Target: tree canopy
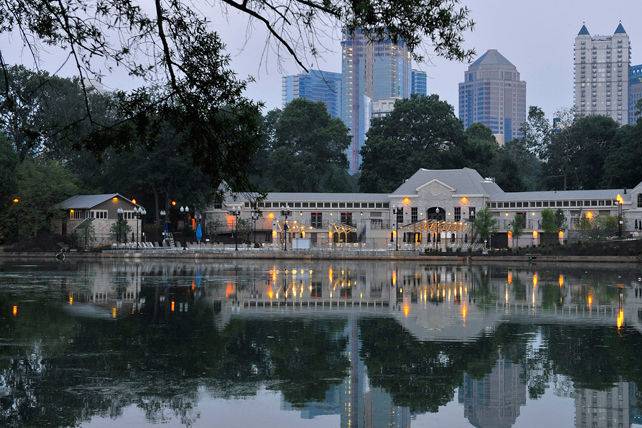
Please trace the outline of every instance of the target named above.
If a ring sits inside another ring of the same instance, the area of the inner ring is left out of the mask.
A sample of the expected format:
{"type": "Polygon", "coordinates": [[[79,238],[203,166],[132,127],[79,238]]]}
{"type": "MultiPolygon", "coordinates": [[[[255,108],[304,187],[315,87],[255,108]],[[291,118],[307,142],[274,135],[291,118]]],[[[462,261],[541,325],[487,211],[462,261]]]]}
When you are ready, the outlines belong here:
{"type": "MultiPolygon", "coordinates": [[[[57,47],[68,53],[65,62],[73,63],[84,109],[83,118],[91,125],[93,137],[82,141],[83,146],[100,153],[106,148],[127,144],[133,131],[144,132],[155,125],[154,117],[168,122],[184,135],[182,145],[214,184],[224,180],[239,190],[248,187],[245,165],[249,163],[257,147],[261,125],[256,114],[259,105],[243,97],[246,81],[239,79],[230,67],[225,45],[202,7],[186,0],[156,0],[151,3],[133,0],[70,0],[66,1],[10,0],[0,5],[0,35],[17,35],[39,66],[39,51],[43,45],[57,47]],[[121,68],[143,83],[137,90],[117,93],[113,100],[116,121],[102,119],[92,98],[92,86],[114,68],[121,68]]],[[[469,59],[475,52],[463,47],[463,34],[473,26],[468,9],[461,6],[459,0],[391,0],[354,3],[343,0],[317,1],[297,0],[293,2],[264,0],[236,2],[232,0],[221,0],[211,7],[220,6],[225,11],[247,16],[251,21],[264,26],[277,53],[285,52],[306,70],[322,52],[321,36],[329,26],[342,27],[348,35],[360,30],[371,40],[403,41],[418,60],[422,58],[417,49],[422,41],[427,40],[436,54],[450,59],[469,59]]],[[[21,96],[12,88],[14,81],[6,78],[8,66],[0,52],[0,72],[5,75],[5,84],[1,87],[4,113],[20,116],[21,96]]],[[[28,126],[35,134],[19,134],[28,149],[43,129],[28,126]]]]}
{"type": "Polygon", "coordinates": [[[392,112],[382,118],[373,119],[367,135],[367,140],[361,151],[363,161],[361,166],[360,189],[365,192],[391,192],[419,168],[453,168],[463,166],[461,160],[462,147],[466,139],[462,124],[455,115],[453,107],[435,95],[429,96],[415,96],[411,98],[397,101],[392,112]]]}
{"type": "Polygon", "coordinates": [[[254,185],[261,190],[296,192],[344,192],[352,190],[352,181],[347,172],[348,164],[346,152],[350,142],[348,130],[341,120],[330,116],[323,103],[299,99],[295,99],[282,110],[269,111],[264,120],[264,142],[253,163],[253,175],[254,185]]]}

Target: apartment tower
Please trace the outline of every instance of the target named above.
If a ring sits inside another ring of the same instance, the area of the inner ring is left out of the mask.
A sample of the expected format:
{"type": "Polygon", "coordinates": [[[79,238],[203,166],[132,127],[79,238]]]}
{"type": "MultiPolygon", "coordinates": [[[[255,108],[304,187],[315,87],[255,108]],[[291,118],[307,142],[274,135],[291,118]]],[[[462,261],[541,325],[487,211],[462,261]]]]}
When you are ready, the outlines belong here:
{"type": "Polygon", "coordinates": [[[629,78],[630,56],[630,40],[621,22],[617,27],[613,35],[605,36],[592,36],[584,24],[575,39],[574,54],[574,105],[578,116],[601,115],[610,117],[622,125],[629,123],[629,78]]]}

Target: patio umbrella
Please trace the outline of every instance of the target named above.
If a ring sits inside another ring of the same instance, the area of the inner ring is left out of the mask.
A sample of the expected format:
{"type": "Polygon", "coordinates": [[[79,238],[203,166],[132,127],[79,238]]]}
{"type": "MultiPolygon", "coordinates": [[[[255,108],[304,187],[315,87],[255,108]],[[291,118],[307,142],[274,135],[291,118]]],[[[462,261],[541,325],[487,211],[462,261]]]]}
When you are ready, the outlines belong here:
{"type": "Polygon", "coordinates": [[[200,242],[202,238],[203,234],[202,227],[200,223],[199,222],[196,228],[196,238],[198,242],[200,242]]]}

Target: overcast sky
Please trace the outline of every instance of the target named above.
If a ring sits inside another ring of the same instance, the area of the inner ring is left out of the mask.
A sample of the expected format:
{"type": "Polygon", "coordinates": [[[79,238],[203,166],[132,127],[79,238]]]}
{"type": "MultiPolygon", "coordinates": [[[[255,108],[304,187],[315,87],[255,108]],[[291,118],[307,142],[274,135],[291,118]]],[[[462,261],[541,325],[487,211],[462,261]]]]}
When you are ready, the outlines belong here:
{"type": "MultiPolygon", "coordinates": [[[[573,43],[584,20],[591,34],[612,34],[621,20],[632,42],[632,64],[642,63],[642,5],[642,0],[540,0],[536,1],[512,0],[464,0],[476,22],[475,30],[466,34],[466,46],[474,48],[480,55],[488,49],[495,48],[514,64],[527,84],[527,104],[541,106],[551,116],[558,108],[571,107],[573,99],[573,43]]],[[[263,47],[257,31],[244,50],[238,51],[242,44],[234,36],[239,28],[221,30],[232,54],[234,67],[242,74],[252,74],[257,80],[248,88],[248,95],[253,98],[263,100],[268,107],[279,107],[281,102],[281,91],[280,78],[282,73],[296,73],[300,71],[292,62],[284,66],[285,70],[280,70],[274,60],[259,70],[255,55],[263,47]]],[[[462,80],[466,64],[448,61],[433,56],[431,62],[415,65],[428,73],[429,92],[439,95],[457,108],[458,96],[458,83],[462,80]]],[[[335,40],[335,51],[325,55],[321,64],[328,71],[341,71],[341,56],[339,40],[335,40]]]]}
{"type": "MultiPolygon", "coordinates": [[[[540,0],[536,1],[512,0],[462,0],[471,10],[471,16],[476,22],[475,30],[465,34],[466,46],[475,49],[479,55],[492,48],[497,49],[516,66],[527,85],[527,104],[541,106],[550,116],[559,108],[570,107],[572,103],[573,57],[573,40],[584,20],[591,34],[612,34],[621,20],[632,42],[632,64],[642,63],[642,28],[639,24],[642,13],[642,0],[540,0]]],[[[241,78],[252,77],[256,80],[248,86],[247,96],[264,102],[267,108],[281,107],[281,76],[302,71],[287,57],[279,62],[273,53],[261,62],[266,33],[259,24],[254,24],[250,38],[245,37],[248,20],[245,16],[231,15],[223,18],[219,7],[213,7],[205,12],[211,15],[214,27],[220,33],[232,58],[232,66],[241,78]]],[[[462,79],[466,64],[444,60],[431,55],[430,61],[414,66],[427,72],[429,91],[445,99],[457,108],[458,84],[462,79]]],[[[319,58],[319,69],[341,72],[341,54],[338,34],[335,30],[335,38],[324,43],[332,49],[319,58]]],[[[0,40],[0,47],[8,62],[31,64],[28,53],[17,47],[17,39],[4,36],[0,40]]],[[[121,71],[105,78],[107,87],[129,89],[137,85],[121,71]]],[[[49,57],[43,56],[43,67],[52,70],[57,69],[64,54],[51,52],[49,57]]],[[[74,69],[68,66],[60,74],[73,73],[74,69]]]]}

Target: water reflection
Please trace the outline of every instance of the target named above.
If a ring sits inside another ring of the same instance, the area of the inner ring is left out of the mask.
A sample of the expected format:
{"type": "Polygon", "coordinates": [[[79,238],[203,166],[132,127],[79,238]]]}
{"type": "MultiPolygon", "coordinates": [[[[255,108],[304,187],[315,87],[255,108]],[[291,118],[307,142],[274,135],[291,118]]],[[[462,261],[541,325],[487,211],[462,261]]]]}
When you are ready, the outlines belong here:
{"type": "Polygon", "coordinates": [[[626,426],[642,422],[639,388],[642,384],[642,281],[639,269],[606,269],[484,266],[472,267],[393,263],[160,263],[0,265],[0,425],[71,425],[101,423],[125,424],[133,411],[142,414],[147,423],[248,425],[266,422],[260,418],[247,422],[241,413],[222,421],[209,419],[208,406],[242,401],[269,402],[265,394],[277,394],[283,426],[300,426],[306,423],[346,427],[412,427],[428,425],[431,414],[443,415],[449,425],[488,427],[539,426],[540,421],[528,416],[528,409],[544,399],[551,413],[571,408],[574,418],[558,425],[593,426],[626,426]]]}

